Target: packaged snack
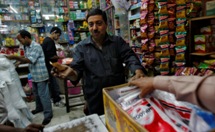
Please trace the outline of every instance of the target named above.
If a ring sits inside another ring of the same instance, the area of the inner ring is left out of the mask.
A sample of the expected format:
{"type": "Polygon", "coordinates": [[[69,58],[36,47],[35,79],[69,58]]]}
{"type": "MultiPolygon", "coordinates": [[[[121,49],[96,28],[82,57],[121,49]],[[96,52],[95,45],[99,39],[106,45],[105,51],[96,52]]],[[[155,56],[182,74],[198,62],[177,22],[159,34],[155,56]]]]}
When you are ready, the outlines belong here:
{"type": "Polygon", "coordinates": [[[210,59],[212,60],[204,60],[204,63],[211,65],[214,65],[215,67],[215,59],[210,59]]]}
{"type": "Polygon", "coordinates": [[[187,47],[185,46],[176,46],[175,49],[177,54],[180,53],[185,52],[187,47]]]}
{"type": "Polygon", "coordinates": [[[164,28],[168,28],[168,15],[160,15],[159,18],[160,22],[159,20],[159,29],[164,28]]]}
{"type": "Polygon", "coordinates": [[[162,48],[161,55],[161,56],[165,57],[171,55],[169,53],[169,49],[167,48],[163,49],[162,48]]]}
{"type": "Polygon", "coordinates": [[[185,40],[185,38],[180,38],[176,40],[176,46],[185,46],[186,45],[185,40]]]}
{"type": "Polygon", "coordinates": [[[177,26],[178,25],[187,23],[186,22],[186,18],[178,18],[176,21],[177,26]]]}
{"type": "Polygon", "coordinates": [[[205,44],[206,42],[206,36],[204,35],[194,35],[194,40],[195,44],[205,44]]]}
{"type": "Polygon", "coordinates": [[[210,26],[205,26],[207,27],[202,27],[200,30],[201,33],[204,34],[211,34],[212,32],[212,27],[210,26]]]}
{"type": "Polygon", "coordinates": [[[186,6],[177,6],[176,11],[177,9],[176,14],[176,18],[186,18],[186,9],[185,11],[186,6]]]}
{"type": "Polygon", "coordinates": [[[167,42],[163,42],[165,43],[161,43],[158,45],[162,48],[160,49],[165,49],[166,47],[166,50],[169,46],[169,43],[167,42]]]}
{"type": "Polygon", "coordinates": [[[170,58],[171,57],[162,57],[160,58],[161,62],[162,63],[169,62],[170,58]]]}
{"type": "Polygon", "coordinates": [[[179,5],[186,4],[186,0],[176,0],[176,4],[179,5]]]}
{"type": "Polygon", "coordinates": [[[178,24],[176,27],[176,32],[185,32],[186,31],[185,26],[184,24],[178,24]]]}
{"type": "Polygon", "coordinates": [[[175,64],[178,68],[179,67],[185,66],[185,62],[183,61],[178,61],[180,62],[176,61],[175,60],[175,64]]]}
{"type": "Polygon", "coordinates": [[[168,13],[167,8],[167,2],[158,2],[158,6],[159,10],[158,13],[161,14],[167,14],[168,13]]]}
{"type": "Polygon", "coordinates": [[[161,63],[160,65],[160,69],[169,69],[169,62],[164,62],[166,63],[161,63]]]}
{"type": "Polygon", "coordinates": [[[168,42],[168,34],[163,34],[165,35],[160,36],[160,42],[158,43],[163,43],[168,42]]]}
{"type": "Polygon", "coordinates": [[[186,32],[176,32],[175,35],[177,39],[184,38],[186,36],[186,32]]]}
{"type": "Polygon", "coordinates": [[[176,54],[175,61],[184,61],[185,59],[185,54],[183,52],[181,53],[176,54]]]}

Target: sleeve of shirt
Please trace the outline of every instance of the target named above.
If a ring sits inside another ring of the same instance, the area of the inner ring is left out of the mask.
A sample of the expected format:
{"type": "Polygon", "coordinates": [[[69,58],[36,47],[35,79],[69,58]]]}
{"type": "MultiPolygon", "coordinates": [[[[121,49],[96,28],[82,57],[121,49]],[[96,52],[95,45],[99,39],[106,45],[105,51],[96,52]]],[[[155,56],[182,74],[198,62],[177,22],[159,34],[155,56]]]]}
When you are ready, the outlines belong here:
{"type": "Polygon", "coordinates": [[[72,82],[75,86],[79,81],[82,76],[84,67],[84,60],[82,52],[83,52],[81,48],[81,45],[79,45],[74,48],[73,56],[73,60],[71,64],[70,65],[75,71],[76,69],[76,71],[78,75],[78,79],[76,81],[72,81],[72,82]]]}
{"type": "Polygon", "coordinates": [[[163,90],[175,94],[177,100],[186,101],[197,105],[202,107],[215,113],[215,88],[214,86],[215,84],[213,81],[215,80],[215,76],[207,76],[203,77],[195,76],[170,76],[172,77],[164,76],[156,76],[154,80],[153,85],[156,89],[163,90]]]}
{"type": "Polygon", "coordinates": [[[118,41],[120,42],[117,42],[118,46],[118,48],[120,51],[120,55],[121,57],[124,61],[131,71],[132,73],[136,73],[134,72],[138,69],[142,69],[145,74],[147,73],[146,71],[141,64],[140,61],[137,56],[127,43],[126,43],[120,36],[118,41]]]}
{"type": "Polygon", "coordinates": [[[42,48],[39,46],[34,46],[30,53],[31,54],[26,57],[31,61],[32,64],[36,64],[35,63],[42,53],[42,48]]]}

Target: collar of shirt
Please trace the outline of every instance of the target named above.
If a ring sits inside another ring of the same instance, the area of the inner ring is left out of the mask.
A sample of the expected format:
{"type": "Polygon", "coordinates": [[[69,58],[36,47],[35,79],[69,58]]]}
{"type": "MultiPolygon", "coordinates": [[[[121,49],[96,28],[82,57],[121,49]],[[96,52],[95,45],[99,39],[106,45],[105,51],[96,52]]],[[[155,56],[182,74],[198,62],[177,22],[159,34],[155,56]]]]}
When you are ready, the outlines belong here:
{"type": "MultiPolygon", "coordinates": [[[[105,42],[109,41],[113,42],[114,41],[112,36],[111,36],[107,34],[106,35],[104,43],[107,43],[105,42]]],[[[93,41],[91,36],[89,36],[86,40],[86,44],[95,44],[93,41]]]]}

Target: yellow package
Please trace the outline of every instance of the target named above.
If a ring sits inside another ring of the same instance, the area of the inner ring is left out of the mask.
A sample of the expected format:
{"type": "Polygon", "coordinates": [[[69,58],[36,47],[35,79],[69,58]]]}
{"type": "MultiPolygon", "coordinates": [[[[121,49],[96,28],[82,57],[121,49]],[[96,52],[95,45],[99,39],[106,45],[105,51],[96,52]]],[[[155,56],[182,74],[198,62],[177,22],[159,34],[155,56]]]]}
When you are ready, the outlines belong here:
{"type": "Polygon", "coordinates": [[[162,49],[161,54],[161,56],[170,56],[169,49],[162,49]]]}
{"type": "Polygon", "coordinates": [[[164,36],[163,34],[160,38],[159,43],[169,42],[168,41],[168,35],[166,33],[164,36]]]}
{"type": "Polygon", "coordinates": [[[183,24],[179,24],[181,25],[177,25],[176,30],[176,32],[185,32],[186,30],[185,29],[185,25],[183,24]]]}
{"type": "Polygon", "coordinates": [[[176,0],[176,4],[179,5],[186,4],[186,0],[176,0]]]}
{"type": "Polygon", "coordinates": [[[160,69],[169,69],[169,63],[167,62],[165,63],[161,63],[160,65],[160,69]]]}
{"type": "Polygon", "coordinates": [[[185,60],[185,56],[184,53],[178,53],[180,54],[176,54],[175,60],[178,61],[180,61],[185,60]]]}
{"type": "Polygon", "coordinates": [[[182,10],[178,10],[176,13],[176,18],[186,18],[186,10],[184,9],[182,10]]]}
{"type": "Polygon", "coordinates": [[[185,46],[186,45],[185,42],[185,38],[179,38],[181,39],[177,39],[176,42],[176,46],[185,46]]]}
{"type": "Polygon", "coordinates": [[[168,13],[167,6],[167,2],[159,2],[158,5],[159,5],[159,9],[158,13],[161,14],[167,14],[168,13]]]}
{"type": "Polygon", "coordinates": [[[162,28],[168,28],[168,20],[166,19],[167,20],[160,21],[159,25],[159,29],[162,28]]]}

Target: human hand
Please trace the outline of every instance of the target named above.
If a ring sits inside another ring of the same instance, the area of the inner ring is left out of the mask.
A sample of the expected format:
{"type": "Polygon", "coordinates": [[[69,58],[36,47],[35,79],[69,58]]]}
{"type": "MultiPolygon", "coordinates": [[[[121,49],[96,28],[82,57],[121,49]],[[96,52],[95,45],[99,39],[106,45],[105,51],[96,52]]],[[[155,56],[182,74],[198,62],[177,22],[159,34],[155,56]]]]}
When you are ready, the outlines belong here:
{"type": "Polygon", "coordinates": [[[26,128],[25,127],[23,132],[38,132],[43,130],[44,126],[45,125],[37,124],[31,123],[33,124],[28,125],[26,128]]]}
{"type": "Polygon", "coordinates": [[[62,67],[60,68],[64,70],[59,70],[59,68],[55,67],[54,66],[51,72],[51,74],[62,79],[64,79],[71,75],[74,75],[75,73],[75,71],[73,69],[66,65],[59,65],[62,67]]]}
{"type": "Polygon", "coordinates": [[[135,71],[135,75],[128,81],[132,81],[138,79],[142,77],[144,77],[143,71],[139,69],[138,69],[135,71]]]}
{"type": "Polygon", "coordinates": [[[154,91],[153,83],[154,79],[150,77],[143,77],[145,78],[140,78],[129,82],[129,85],[133,85],[138,87],[142,90],[141,91],[140,97],[143,97],[148,94],[152,92],[153,91],[154,91]]]}

